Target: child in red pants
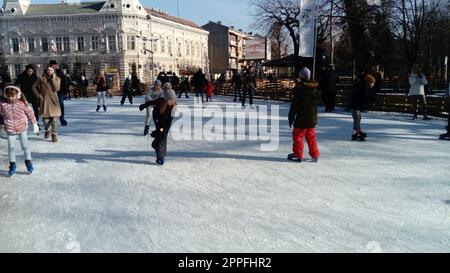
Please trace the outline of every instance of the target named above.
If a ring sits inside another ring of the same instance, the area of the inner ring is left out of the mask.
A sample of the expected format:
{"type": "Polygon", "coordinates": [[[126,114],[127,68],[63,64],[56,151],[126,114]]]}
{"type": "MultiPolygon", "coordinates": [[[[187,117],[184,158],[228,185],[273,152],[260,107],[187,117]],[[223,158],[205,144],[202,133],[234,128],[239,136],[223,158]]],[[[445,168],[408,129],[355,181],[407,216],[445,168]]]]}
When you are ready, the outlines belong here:
{"type": "Polygon", "coordinates": [[[289,113],[289,125],[291,129],[294,125],[293,138],[293,153],[288,155],[288,160],[300,162],[303,160],[303,150],[304,146],[303,141],[305,137],[309,148],[309,154],[312,158],[313,162],[317,162],[320,155],[317,144],[315,132],[315,128],[317,124],[317,104],[319,97],[317,90],[320,87],[318,83],[310,81],[311,73],[309,69],[305,67],[301,70],[299,75],[300,79],[296,84],[294,90],[294,94],[289,113]]]}

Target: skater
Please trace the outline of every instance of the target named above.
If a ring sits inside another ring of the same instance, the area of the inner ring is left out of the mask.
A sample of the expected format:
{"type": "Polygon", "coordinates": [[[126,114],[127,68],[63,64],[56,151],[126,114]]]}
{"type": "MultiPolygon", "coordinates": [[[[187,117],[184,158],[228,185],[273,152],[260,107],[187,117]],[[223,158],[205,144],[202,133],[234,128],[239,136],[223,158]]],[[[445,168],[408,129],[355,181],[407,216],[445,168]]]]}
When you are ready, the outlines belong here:
{"type": "Polygon", "coordinates": [[[37,97],[34,95],[33,90],[33,85],[38,79],[38,77],[33,66],[29,64],[25,67],[25,71],[18,77],[14,85],[18,85],[21,91],[28,103],[30,103],[32,107],[34,112],[35,118],[39,124],[39,105],[37,97]]]}
{"type": "Polygon", "coordinates": [[[192,85],[194,86],[195,94],[196,92],[196,96],[198,99],[201,95],[201,100],[203,104],[204,100],[204,92],[203,92],[207,81],[206,80],[205,76],[203,73],[201,68],[199,68],[197,72],[194,75],[192,81],[192,85]]]}
{"type": "Polygon", "coordinates": [[[33,168],[31,154],[28,143],[27,130],[28,132],[28,121],[31,121],[33,125],[33,130],[35,134],[39,135],[39,129],[32,109],[28,104],[25,97],[21,93],[20,89],[15,86],[7,86],[4,91],[6,100],[0,104],[0,112],[4,117],[5,130],[7,135],[9,159],[10,164],[8,174],[9,177],[13,177],[16,171],[16,139],[19,138],[25,157],[25,164],[29,174],[33,173],[33,168]]]}
{"type": "Polygon", "coordinates": [[[156,163],[160,165],[164,165],[167,147],[167,138],[171,125],[173,118],[173,113],[175,112],[177,103],[176,102],[177,95],[172,88],[170,83],[166,83],[163,87],[163,97],[153,101],[150,101],[144,104],[140,105],[139,109],[142,111],[147,108],[153,105],[154,106],[153,113],[153,118],[155,122],[156,130],[151,134],[155,139],[152,143],[152,147],[156,150],[156,163]]]}
{"type": "Polygon", "coordinates": [[[107,95],[109,98],[113,98],[113,77],[114,76],[110,75],[108,77],[107,75],[107,80],[108,86],[107,95]]]}
{"type": "Polygon", "coordinates": [[[239,102],[243,101],[242,100],[241,92],[242,88],[242,76],[237,70],[233,70],[232,83],[233,88],[234,92],[234,97],[233,102],[238,102],[237,98],[239,97],[239,102]]]}
{"type": "Polygon", "coordinates": [[[180,90],[178,98],[181,98],[182,94],[185,93],[185,97],[186,99],[190,97],[189,96],[188,94],[190,89],[189,79],[186,75],[182,75],[180,79],[180,81],[179,90],[180,90]]]}
{"type": "Polygon", "coordinates": [[[80,99],[82,99],[84,97],[88,98],[87,92],[87,88],[89,84],[88,80],[86,79],[85,74],[82,74],[78,81],[78,86],[80,95],[80,99]]]}
{"type": "Polygon", "coordinates": [[[61,113],[59,117],[61,125],[62,126],[67,126],[68,124],[66,120],[65,119],[65,109],[64,102],[65,88],[69,85],[66,83],[67,79],[62,71],[59,67],[59,65],[55,60],[51,60],[53,61],[50,61],[50,64],[54,70],[56,75],[60,80],[60,86],[57,95],[58,93],[58,97],[60,104],[60,109],[61,113]]]}
{"type": "Polygon", "coordinates": [[[212,80],[209,80],[206,86],[205,85],[206,102],[210,101],[211,102],[212,102],[212,98],[213,94],[214,84],[212,80]]]}
{"type": "Polygon", "coordinates": [[[96,85],[97,99],[97,105],[96,112],[99,112],[100,109],[102,104],[100,103],[103,103],[103,109],[105,113],[107,111],[106,100],[106,95],[108,88],[108,83],[105,77],[104,71],[100,71],[94,82],[94,85],[96,85]]]}
{"type": "Polygon", "coordinates": [[[137,95],[141,95],[140,85],[140,81],[136,73],[134,71],[132,74],[132,80],[131,78],[132,86],[132,94],[131,94],[133,97],[137,95]]]}
{"type": "Polygon", "coordinates": [[[243,80],[243,90],[242,107],[246,108],[245,107],[246,99],[248,93],[249,99],[249,104],[253,106],[253,93],[256,87],[256,81],[254,68],[251,66],[249,66],[244,73],[243,80]]]}
{"type": "Polygon", "coordinates": [[[416,120],[418,116],[418,101],[420,101],[423,113],[423,120],[430,120],[427,114],[427,103],[425,93],[425,87],[428,83],[426,76],[422,72],[422,67],[419,65],[415,65],[412,70],[412,72],[409,77],[410,90],[409,95],[412,99],[413,115],[413,120],[416,120]]]}
{"type": "Polygon", "coordinates": [[[132,75],[130,74],[125,81],[123,88],[123,95],[120,103],[122,104],[120,105],[124,105],[127,96],[131,105],[133,104],[133,100],[132,93],[133,95],[132,79],[132,75]]]}
{"type": "MultiPolygon", "coordinates": [[[[162,85],[161,81],[157,80],[156,80],[153,87],[151,87],[145,97],[145,103],[158,99],[162,97],[163,97],[163,92],[162,85]]],[[[144,132],[144,136],[147,136],[149,133],[150,124],[152,119],[152,107],[148,107],[146,110],[146,115],[144,132]]]]}
{"type": "Polygon", "coordinates": [[[339,77],[336,75],[335,70],[335,66],[332,64],[330,64],[325,72],[321,78],[319,82],[320,84],[320,88],[322,92],[322,98],[325,105],[325,112],[327,113],[331,113],[335,111],[335,104],[337,91],[336,89],[336,85],[339,81],[339,77]]]}
{"type": "Polygon", "coordinates": [[[449,85],[446,96],[447,104],[447,112],[449,112],[448,117],[448,123],[446,127],[447,133],[441,135],[440,138],[442,140],[450,140],[450,83],[449,85]]]}
{"type": "Polygon", "coordinates": [[[362,131],[361,124],[361,111],[366,110],[369,106],[369,89],[374,87],[375,82],[375,78],[369,74],[365,71],[361,71],[358,77],[350,95],[350,102],[349,107],[352,111],[352,116],[354,121],[352,137],[352,140],[356,140],[365,141],[367,134],[362,131]]]}
{"type": "Polygon", "coordinates": [[[293,153],[288,155],[288,160],[302,162],[303,158],[303,147],[304,149],[303,139],[305,136],[309,149],[309,154],[312,158],[313,162],[318,162],[320,154],[317,144],[315,130],[317,123],[317,102],[319,99],[319,94],[317,91],[320,85],[316,82],[310,81],[311,73],[309,69],[305,67],[299,73],[299,79],[296,84],[294,90],[294,94],[289,113],[289,124],[290,128],[294,127],[293,134],[293,153]]]}
{"type": "Polygon", "coordinates": [[[58,141],[57,136],[57,123],[56,119],[60,117],[61,111],[58,95],[58,91],[60,88],[61,79],[56,75],[54,70],[52,66],[48,65],[45,73],[33,86],[33,92],[40,102],[39,110],[39,114],[42,118],[44,122],[45,130],[44,139],[48,139],[51,133],[52,138],[52,142],[55,143],[58,141]]]}

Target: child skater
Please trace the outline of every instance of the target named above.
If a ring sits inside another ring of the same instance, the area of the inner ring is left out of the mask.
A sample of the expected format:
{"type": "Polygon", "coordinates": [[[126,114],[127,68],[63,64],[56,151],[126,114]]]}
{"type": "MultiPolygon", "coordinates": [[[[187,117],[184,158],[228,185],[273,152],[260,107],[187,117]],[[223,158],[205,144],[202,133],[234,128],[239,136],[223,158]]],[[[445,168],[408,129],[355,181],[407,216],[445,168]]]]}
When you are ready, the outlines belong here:
{"type": "Polygon", "coordinates": [[[296,84],[294,90],[294,94],[289,113],[289,125],[291,129],[294,125],[293,136],[293,153],[288,155],[288,160],[299,162],[302,162],[303,158],[303,147],[304,149],[303,138],[305,137],[309,148],[309,152],[313,162],[318,162],[320,154],[317,144],[315,132],[315,128],[317,124],[317,104],[319,97],[317,90],[320,85],[316,82],[310,81],[311,73],[309,69],[305,67],[300,71],[299,76],[300,80],[296,84]]]}
{"type": "MultiPolygon", "coordinates": [[[[161,98],[163,95],[162,84],[160,80],[156,80],[153,87],[150,88],[150,89],[145,96],[145,103],[161,98]]],[[[152,119],[152,107],[148,107],[146,110],[146,115],[144,132],[144,136],[147,136],[149,133],[150,124],[152,119]]]]}
{"type": "Polygon", "coordinates": [[[152,143],[152,147],[155,149],[157,158],[156,163],[160,165],[164,165],[165,161],[166,152],[167,146],[167,138],[171,125],[173,118],[173,114],[176,109],[176,100],[177,96],[170,83],[165,83],[163,87],[163,97],[143,104],[138,108],[142,111],[150,106],[154,106],[153,111],[153,118],[155,122],[156,130],[151,134],[155,139],[152,143]]]}
{"type": "Polygon", "coordinates": [[[16,159],[15,150],[17,137],[19,137],[22,149],[25,155],[25,164],[29,174],[33,173],[33,166],[31,160],[31,153],[28,145],[27,132],[29,119],[33,125],[34,133],[39,134],[39,128],[33,111],[17,86],[7,86],[4,93],[6,101],[0,103],[0,112],[4,117],[4,128],[7,134],[9,158],[10,164],[8,173],[9,177],[13,177],[16,171],[16,159]]]}
{"type": "Polygon", "coordinates": [[[213,81],[210,79],[205,87],[206,101],[207,103],[209,99],[210,102],[212,102],[213,91],[214,85],[213,86],[213,81]]]}

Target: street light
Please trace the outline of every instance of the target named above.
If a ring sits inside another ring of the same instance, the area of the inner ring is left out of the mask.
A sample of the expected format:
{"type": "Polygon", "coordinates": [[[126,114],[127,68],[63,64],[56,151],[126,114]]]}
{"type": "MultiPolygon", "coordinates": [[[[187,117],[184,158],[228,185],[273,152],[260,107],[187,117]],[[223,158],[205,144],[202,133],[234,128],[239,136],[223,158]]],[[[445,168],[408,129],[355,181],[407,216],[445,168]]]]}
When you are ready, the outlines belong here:
{"type": "Polygon", "coordinates": [[[151,55],[151,81],[154,82],[154,54],[153,47],[153,43],[161,39],[159,38],[153,39],[149,39],[146,37],[142,37],[143,39],[143,41],[149,41],[151,45],[151,50],[145,48],[143,49],[145,52],[149,52],[151,55]]]}

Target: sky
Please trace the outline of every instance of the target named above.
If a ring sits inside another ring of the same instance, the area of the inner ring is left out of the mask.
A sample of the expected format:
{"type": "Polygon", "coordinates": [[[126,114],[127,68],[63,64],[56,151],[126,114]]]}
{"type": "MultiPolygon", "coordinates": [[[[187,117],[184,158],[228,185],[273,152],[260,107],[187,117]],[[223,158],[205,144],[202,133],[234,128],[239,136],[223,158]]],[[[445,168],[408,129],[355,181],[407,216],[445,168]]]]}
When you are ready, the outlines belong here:
{"type": "MultiPolygon", "coordinates": [[[[255,30],[251,30],[250,25],[252,21],[252,17],[250,15],[250,0],[211,0],[207,1],[203,0],[179,0],[179,7],[180,17],[191,20],[201,26],[211,21],[222,21],[223,24],[229,26],[235,26],[236,29],[242,29],[248,32],[252,31],[255,32],[255,30]]],[[[157,9],[162,9],[166,11],[170,14],[176,16],[178,15],[177,4],[177,0],[140,0],[141,4],[146,7],[153,7],[157,9]]],[[[58,0],[31,0],[31,4],[44,3],[58,3],[58,0]]],[[[87,2],[89,0],[83,0],[87,2]]]]}

